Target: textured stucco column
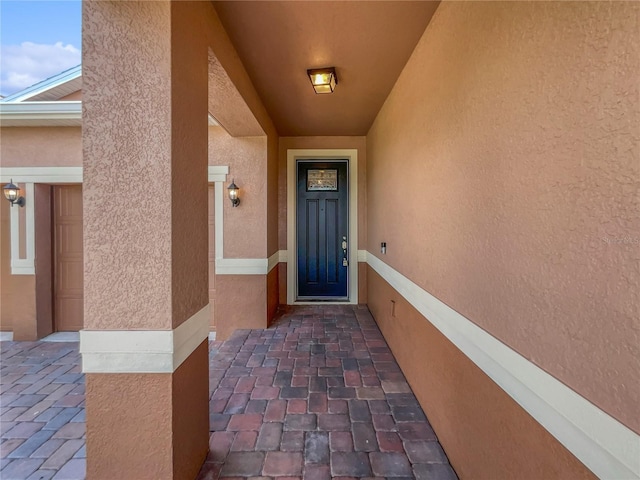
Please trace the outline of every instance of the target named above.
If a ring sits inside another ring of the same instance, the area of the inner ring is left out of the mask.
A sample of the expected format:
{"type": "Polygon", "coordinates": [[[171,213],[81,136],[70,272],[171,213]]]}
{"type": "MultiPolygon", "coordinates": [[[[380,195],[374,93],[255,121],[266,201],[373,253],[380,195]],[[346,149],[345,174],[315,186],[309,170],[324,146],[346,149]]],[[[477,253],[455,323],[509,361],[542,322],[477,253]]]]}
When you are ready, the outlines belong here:
{"type": "Polygon", "coordinates": [[[80,334],[87,391],[87,478],[92,479],[142,479],[195,478],[208,450],[208,391],[207,160],[207,53],[200,5],[196,2],[117,2],[87,1],[83,3],[83,113],[85,330],[80,334]]]}

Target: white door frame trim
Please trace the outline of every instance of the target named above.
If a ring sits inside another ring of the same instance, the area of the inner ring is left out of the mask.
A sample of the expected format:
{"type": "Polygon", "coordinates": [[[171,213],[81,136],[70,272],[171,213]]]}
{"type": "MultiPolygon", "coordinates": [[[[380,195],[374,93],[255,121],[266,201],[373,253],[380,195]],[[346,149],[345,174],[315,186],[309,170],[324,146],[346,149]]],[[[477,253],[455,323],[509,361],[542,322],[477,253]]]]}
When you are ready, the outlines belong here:
{"type": "Polygon", "coordinates": [[[40,183],[49,184],[82,183],[82,167],[1,167],[0,172],[0,183],[7,183],[11,180],[17,184],[24,186],[25,208],[24,221],[20,214],[20,207],[10,209],[10,229],[11,275],[35,275],[35,206],[34,183],[40,183]],[[26,249],[24,258],[20,258],[20,248],[21,238],[20,223],[25,222],[24,232],[26,249]]]}
{"type": "Polygon", "coordinates": [[[349,247],[348,290],[349,301],[345,302],[322,302],[322,304],[341,303],[358,304],[358,154],[357,149],[287,149],[287,304],[308,304],[317,302],[302,302],[296,301],[297,281],[296,209],[296,161],[309,159],[328,160],[337,160],[346,159],[348,164],[349,186],[349,247]]]}

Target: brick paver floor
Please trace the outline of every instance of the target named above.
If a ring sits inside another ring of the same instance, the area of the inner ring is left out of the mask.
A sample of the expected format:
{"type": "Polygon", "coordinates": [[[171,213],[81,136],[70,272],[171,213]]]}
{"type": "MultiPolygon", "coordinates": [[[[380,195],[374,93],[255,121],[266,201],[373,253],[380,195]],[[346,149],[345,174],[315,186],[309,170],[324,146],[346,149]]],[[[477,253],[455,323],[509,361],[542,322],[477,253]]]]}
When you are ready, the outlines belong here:
{"type": "MultiPolygon", "coordinates": [[[[210,452],[198,478],[204,480],[239,478],[299,478],[312,479],[335,478],[410,478],[436,480],[452,480],[456,477],[428,422],[381,334],[366,307],[340,306],[291,307],[270,329],[237,331],[227,342],[210,343],[210,452]]],[[[1,342],[0,365],[0,478],[4,480],[47,479],[63,480],[84,479],[86,470],[84,388],[77,343],[21,342],[1,342]]]]}
{"type": "Polygon", "coordinates": [[[237,331],[227,342],[214,344],[219,350],[211,359],[210,370],[210,451],[198,480],[242,478],[303,478],[307,479],[350,478],[410,478],[436,480],[452,480],[457,478],[433,431],[377,326],[366,307],[344,306],[310,306],[290,308],[270,329],[237,331]]]}
{"type": "Polygon", "coordinates": [[[0,479],[5,480],[43,479],[67,480],[84,479],[86,469],[84,399],[84,377],[81,371],[77,342],[63,343],[37,342],[2,342],[0,357],[0,479]]]}

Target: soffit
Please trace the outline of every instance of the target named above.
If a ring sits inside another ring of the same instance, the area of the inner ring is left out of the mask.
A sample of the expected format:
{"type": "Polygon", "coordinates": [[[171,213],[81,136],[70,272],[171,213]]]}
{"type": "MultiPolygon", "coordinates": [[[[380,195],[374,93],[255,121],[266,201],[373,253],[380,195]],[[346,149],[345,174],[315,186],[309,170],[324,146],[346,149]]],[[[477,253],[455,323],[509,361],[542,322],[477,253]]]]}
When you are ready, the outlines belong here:
{"type": "Polygon", "coordinates": [[[295,136],[366,135],[371,125],[430,20],[439,2],[433,1],[213,1],[215,8],[249,75],[280,135],[295,136]],[[334,94],[316,95],[306,74],[306,69],[335,65],[339,82],[334,94]]]}

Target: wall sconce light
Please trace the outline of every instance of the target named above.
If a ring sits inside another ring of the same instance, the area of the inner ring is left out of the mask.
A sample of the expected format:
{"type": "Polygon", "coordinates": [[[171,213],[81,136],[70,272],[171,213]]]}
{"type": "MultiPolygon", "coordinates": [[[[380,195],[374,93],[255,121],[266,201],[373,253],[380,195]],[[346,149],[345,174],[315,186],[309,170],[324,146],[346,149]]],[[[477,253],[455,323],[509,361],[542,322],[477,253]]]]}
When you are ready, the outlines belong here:
{"type": "Polygon", "coordinates": [[[238,197],[239,187],[235,184],[235,180],[233,180],[231,184],[228,187],[228,192],[229,198],[231,201],[233,207],[237,207],[240,203],[240,199],[238,197]]]}
{"type": "Polygon", "coordinates": [[[3,188],[4,195],[6,199],[11,203],[11,207],[15,204],[23,208],[25,204],[25,198],[20,195],[20,188],[12,183],[12,178],[9,184],[5,185],[3,188]]]}
{"type": "Polygon", "coordinates": [[[316,94],[320,94],[333,93],[334,89],[338,82],[335,67],[326,67],[328,68],[314,69],[308,69],[307,73],[310,79],[316,94]]]}

